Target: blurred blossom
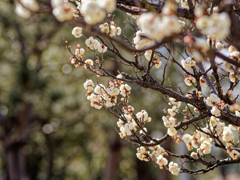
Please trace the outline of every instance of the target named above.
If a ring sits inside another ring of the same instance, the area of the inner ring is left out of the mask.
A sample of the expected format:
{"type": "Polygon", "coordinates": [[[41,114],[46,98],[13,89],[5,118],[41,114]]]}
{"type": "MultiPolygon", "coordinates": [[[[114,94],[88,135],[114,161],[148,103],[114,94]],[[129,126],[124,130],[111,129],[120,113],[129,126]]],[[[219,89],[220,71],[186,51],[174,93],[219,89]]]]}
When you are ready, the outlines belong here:
{"type": "Polygon", "coordinates": [[[65,64],[64,66],[63,64],[62,71],[64,74],[70,74],[72,72],[72,68],[71,65],[67,64],[65,64]]]}
{"type": "Polygon", "coordinates": [[[5,64],[2,64],[0,67],[0,73],[4,75],[9,75],[7,74],[11,73],[11,69],[9,65],[5,64]]]}
{"type": "Polygon", "coordinates": [[[51,124],[48,124],[44,125],[42,129],[45,134],[49,134],[53,132],[53,128],[51,124]]]}
{"type": "Polygon", "coordinates": [[[0,114],[4,116],[7,115],[8,111],[8,108],[5,106],[0,106],[0,114]]]}
{"type": "Polygon", "coordinates": [[[75,125],[74,128],[74,132],[77,133],[82,133],[84,130],[84,125],[81,123],[79,123],[75,125]]]}
{"type": "Polygon", "coordinates": [[[87,124],[88,122],[88,124],[92,123],[94,118],[92,114],[87,114],[84,119],[87,124]]]}
{"type": "Polygon", "coordinates": [[[52,60],[48,62],[48,64],[49,68],[53,70],[57,69],[58,65],[58,63],[54,60],[52,60]]]}

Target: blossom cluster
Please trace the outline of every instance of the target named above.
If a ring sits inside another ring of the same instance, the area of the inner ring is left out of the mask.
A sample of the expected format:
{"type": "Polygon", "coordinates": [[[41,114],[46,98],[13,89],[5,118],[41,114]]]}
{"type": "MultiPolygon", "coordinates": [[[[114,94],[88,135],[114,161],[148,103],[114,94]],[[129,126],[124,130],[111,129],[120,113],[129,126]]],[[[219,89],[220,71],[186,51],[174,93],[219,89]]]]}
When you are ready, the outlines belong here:
{"type": "MultiPolygon", "coordinates": [[[[155,162],[159,167],[161,169],[165,166],[167,166],[168,162],[168,161],[165,157],[169,155],[164,151],[166,150],[159,145],[155,145],[157,146],[151,146],[147,147],[141,146],[138,148],[137,147],[137,152],[136,154],[138,158],[139,159],[143,161],[149,161],[151,160],[155,162]]],[[[177,163],[171,162],[170,162],[168,166],[169,166],[169,171],[174,175],[178,175],[179,171],[180,173],[180,168],[179,168],[177,163]]]]}
{"type": "Polygon", "coordinates": [[[21,17],[26,19],[30,18],[30,17],[32,13],[32,11],[36,11],[39,10],[39,5],[36,0],[20,0],[20,2],[16,3],[15,11],[17,15],[21,17]]]}
{"type": "Polygon", "coordinates": [[[116,26],[116,24],[112,21],[111,20],[110,25],[107,23],[102,24],[98,27],[102,30],[100,31],[110,35],[110,37],[117,36],[115,35],[119,36],[121,33],[121,28],[116,26]]]}
{"type": "Polygon", "coordinates": [[[92,80],[88,80],[84,83],[84,87],[87,91],[87,99],[91,101],[91,106],[95,107],[97,109],[101,109],[102,106],[111,107],[115,105],[117,101],[117,96],[120,94],[126,98],[128,97],[128,94],[130,94],[131,88],[128,84],[122,84],[122,82],[120,80],[108,81],[108,84],[105,86],[101,84],[97,85],[96,85],[95,89],[94,86],[95,86],[92,80]]]}
{"type": "Polygon", "coordinates": [[[116,8],[116,0],[82,0],[80,4],[80,2],[76,2],[78,3],[78,7],[77,7],[81,13],[84,17],[84,20],[89,24],[95,24],[99,22],[103,21],[106,16],[106,13],[112,13],[116,8]]]}
{"type": "Polygon", "coordinates": [[[210,15],[211,16],[203,15],[201,16],[197,19],[196,26],[202,33],[206,35],[210,35],[211,38],[214,39],[218,40],[223,39],[227,37],[230,31],[231,21],[228,14],[226,12],[218,13],[215,12],[210,15]]]}
{"type": "Polygon", "coordinates": [[[194,60],[193,61],[191,57],[189,57],[185,60],[182,60],[181,62],[183,67],[188,70],[192,68],[190,67],[195,67],[196,62],[194,60]]]}
{"type": "Polygon", "coordinates": [[[157,41],[161,40],[165,37],[167,37],[175,33],[179,33],[181,31],[181,27],[178,21],[178,20],[177,16],[173,15],[169,16],[163,16],[162,18],[160,17],[156,14],[150,12],[148,13],[144,13],[139,17],[138,22],[140,28],[143,34],[149,38],[153,40],[157,40],[157,41]]]}
{"type": "Polygon", "coordinates": [[[206,104],[212,107],[211,111],[212,115],[213,115],[217,117],[221,115],[221,111],[220,110],[224,109],[225,105],[226,104],[222,101],[221,100],[216,94],[211,93],[209,97],[206,100],[206,104]]]}
{"type": "Polygon", "coordinates": [[[56,18],[58,21],[63,22],[69,20],[71,20],[73,17],[75,8],[74,7],[71,3],[66,0],[51,0],[51,4],[53,8],[53,14],[56,18]]]}
{"type": "MultiPolygon", "coordinates": [[[[157,69],[161,67],[162,63],[163,62],[158,59],[160,58],[158,58],[154,56],[153,55],[152,61],[155,65],[155,66],[157,69]]],[[[150,60],[152,55],[152,50],[148,50],[144,52],[146,53],[144,54],[147,60],[150,60]]]]}
{"type": "Polygon", "coordinates": [[[154,41],[149,39],[145,37],[144,38],[144,33],[140,30],[136,32],[136,36],[134,37],[133,42],[135,44],[135,48],[137,49],[141,49],[141,48],[150,46],[154,44],[154,41]]]}
{"type": "MultiPolygon", "coordinates": [[[[103,53],[104,53],[107,51],[107,47],[104,44],[100,43],[96,38],[95,40],[92,36],[90,37],[89,38],[85,40],[85,44],[92,50],[98,50],[98,52],[103,53]]],[[[75,27],[74,29],[73,27],[72,34],[77,38],[82,37],[82,28],[80,27],[75,27]]],[[[78,45],[77,49],[75,51],[75,55],[80,56],[78,57],[82,58],[85,52],[85,50],[83,47],[82,49],[80,45],[78,45]]]]}
{"type": "Polygon", "coordinates": [[[193,76],[189,75],[185,75],[185,77],[184,81],[187,86],[192,86],[196,81],[196,80],[193,76]]]}
{"type": "MultiPolygon", "coordinates": [[[[168,116],[163,116],[162,118],[164,125],[164,126],[168,128],[167,133],[168,135],[173,137],[174,136],[178,133],[177,132],[175,128],[176,125],[178,125],[177,119],[173,117],[179,112],[178,110],[181,105],[181,102],[179,101],[177,101],[173,98],[169,98],[169,105],[173,106],[171,107],[173,108],[168,108],[167,113],[168,111],[168,116]]],[[[176,140],[177,143],[178,139],[177,141],[178,137],[176,140]]]]}
{"type": "MultiPolygon", "coordinates": [[[[225,61],[224,64],[223,62],[225,68],[229,73],[229,80],[234,83],[239,77],[238,70],[239,69],[234,68],[231,64],[225,61]]],[[[235,47],[231,45],[232,46],[229,46],[228,50],[230,54],[229,57],[230,58],[238,62],[240,62],[240,53],[235,47]]]]}

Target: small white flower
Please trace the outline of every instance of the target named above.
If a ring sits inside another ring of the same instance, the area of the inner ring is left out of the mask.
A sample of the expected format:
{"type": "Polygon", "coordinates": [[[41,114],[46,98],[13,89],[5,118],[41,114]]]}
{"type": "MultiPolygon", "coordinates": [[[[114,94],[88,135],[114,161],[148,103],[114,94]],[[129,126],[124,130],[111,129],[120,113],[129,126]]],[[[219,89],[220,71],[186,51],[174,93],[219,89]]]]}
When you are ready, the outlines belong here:
{"type": "Polygon", "coordinates": [[[55,7],[54,7],[53,11],[53,15],[55,16],[58,21],[63,22],[69,20],[71,20],[73,17],[73,13],[74,13],[73,9],[74,9],[73,5],[70,3],[64,3],[60,5],[59,5],[55,7]]]}
{"type": "Polygon", "coordinates": [[[232,150],[229,154],[232,159],[238,159],[240,153],[238,151],[234,150],[232,150]]]}
{"type": "Polygon", "coordinates": [[[189,76],[187,77],[186,77],[184,81],[186,85],[190,86],[197,81],[196,80],[194,77],[190,76],[189,76]]]}
{"type": "Polygon", "coordinates": [[[121,30],[122,31],[120,27],[117,27],[116,30],[116,34],[119,36],[121,34],[121,30]]]}
{"type": "Polygon", "coordinates": [[[74,29],[73,27],[72,34],[77,38],[78,38],[82,36],[82,28],[80,27],[75,27],[74,29]]]}
{"type": "Polygon", "coordinates": [[[108,13],[112,13],[116,8],[116,0],[98,0],[98,3],[102,9],[103,7],[107,12],[108,13]]]}
{"type": "Polygon", "coordinates": [[[107,51],[107,47],[102,44],[101,44],[98,42],[96,42],[94,47],[98,47],[96,49],[101,53],[105,53],[107,51]]]}
{"type": "Polygon", "coordinates": [[[232,141],[233,141],[234,137],[232,130],[230,128],[224,127],[223,136],[223,141],[227,142],[232,141]]]}
{"type": "Polygon", "coordinates": [[[161,167],[159,168],[163,168],[163,165],[167,165],[168,163],[167,159],[165,158],[161,155],[160,154],[157,158],[156,163],[161,167]]]}
{"type": "Polygon", "coordinates": [[[239,117],[240,117],[240,112],[239,111],[235,111],[235,115],[239,117]]]}
{"type": "Polygon", "coordinates": [[[75,55],[80,56],[78,57],[82,58],[85,52],[86,51],[82,48],[79,49],[78,47],[75,51],[75,55]]]}
{"type": "Polygon", "coordinates": [[[170,136],[173,136],[177,134],[177,132],[175,128],[168,128],[167,134],[170,136]]]}
{"type": "Polygon", "coordinates": [[[85,44],[92,50],[94,50],[94,46],[97,42],[98,41],[92,38],[94,37],[88,37],[90,38],[86,39],[85,44]]]}
{"type": "Polygon", "coordinates": [[[188,143],[192,141],[192,136],[188,134],[184,134],[182,138],[183,141],[185,141],[183,142],[187,144],[188,143]]]}
{"type": "Polygon", "coordinates": [[[154,64],[155,62],[155,66],[157,69],[161,67],[162,63],[161,61],[155,61],[154,64]]]}
{"type": "Polygon", "coordinates": [[[221,116],[221,113],[219,109],[215,106],[213,106],[211,110],[212,115],[217,116],[215,117],[221,116]]]}
{"type": "Polygon", "coordinates": [[[180,171],[180,168],[179,168],[177,163],[171,162],[169,164],[169,171],[174,175],[178,175],[180,171]]]}
{"type": "Polygon", "coordinates": [[[230,54],[231,53],[235,51],[237,51],[236,46],[235,48],[232,44],[231,47],[230,45],[228,50],[230,54]]]}
{"type": "Polygon", "coordinates": [[[88,59],[84,62],[90,66],[93,66],[93,61],[90,59],[88,59]]]}
{"type": "Polygon", "coordinates": [[[102,24],[98,27],[102,30],[100,31],[107,34],[109,33],[109,27],[108,23],[103,23],[105,24],[102,24]]]}
{"type": "Polygon", "coordinates": [[[35,11],[39,10],[39,5],[36,0],[21,0],[21,2],[23,5],[24,6],[29,9],[33,11],[35,11]]]}
{"type": "Polygon", "coordinates": [[[25,19],[26,19],[30,18],[31,14],[31,12],[27,9],[23,7],[20,3],[17,3],[16,6],[15,11],[17,15],[25,19]]]}
{"type": "Polygon", "coordinates": [[[218,51],[222,51],[223,47],[223,44],[221,42],[217,42],[215,46],[218,51]]]}
{"type": "Polygon", "coordinates": [[[83,3],[80,10],[81,14],[84,16],[84,20],[89,24],[95,24],[99,22],[103,21],[106,15],[106,12],[101,8],[97,2],[93,1],[87,1],[83,3]]]}
{"type": "Polygon", "coordinates": [[[119,89],[117,88],[115,88],[111,90],[108,88],[106,90],[109,95],[113,96],[117,96],[119,93],[119,89]]]}
{"type": "Polygon", "coordinates": [[[136,115],[139,120],[144,122],[147,121],[148,117],[148,113],[144,110],[142,110],[142,111],[137,113],[136,115]]]}
{"type": "Polygon", "coordinates": [[[235,82],[236,81],[236,77],[234,72],[229,74],[229,79],[231,82],[235,82]]]}

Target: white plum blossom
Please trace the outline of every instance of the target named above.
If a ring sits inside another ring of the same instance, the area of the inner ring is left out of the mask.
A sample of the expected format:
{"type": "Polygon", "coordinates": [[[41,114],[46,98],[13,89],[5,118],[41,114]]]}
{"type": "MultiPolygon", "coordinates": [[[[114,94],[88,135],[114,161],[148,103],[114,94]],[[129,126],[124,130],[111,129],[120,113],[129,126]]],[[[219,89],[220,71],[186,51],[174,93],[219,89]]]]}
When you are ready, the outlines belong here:
{"type": "Polygon", "coordinates": [[[120,27],[117,27],[116,30],[116,34],[119,36],[120,35],[122,31],[120,27]]]}
{"type": "Polygon", "coordinates": [[[140,37],[145,35],[144,34],[143,32],[139,30],[139,31],[136,32],[136,36],[134,37],[133,41],[135,45],[136,50],[137,49],[141,49],[141,48],[150,46],[154,44],[154,41],[150,40],[146,38],[140,37]]]}
{"type": "Polygon", "coordinates": [[[81,37],[82,35],[82,28],[80,27],[74,27],[72,31],[72,34],[77,38],[81,37]]]}
{"type": "Polygon", "coordinates": [[[229,63],[225,61],[224,60],[223,64],[225,68],[228,72],[233,73],[234,71],[233,66],[229,63]]]}
{"type": "Polygon", "coordinates": [[[82,58],[85,52],[86,51],[82,48],[77,48],[75,51],[75,55],[80,56],[78,57],[82,58]]]}
{"type": "Polygon", "coordinates": [[[211,149],[212,145],[209,141],[205,140],[206,141],[203,141],[200,147],[200,148],[203,152],[205,154],[210,154],[211,153],[211,149]]]}
{"type": "Polygon", "coordinates": [[[235,115],[239,117],[240,117],[240,112],[239,111],[235,111],[235,115]]]}
{"type": "Polygon", "coordinates": [[[147,121],[148,117],[148,113],[144,110],[142,110],[142,111],[137,113],[136,116],[139,120],[144,122],[147,121]]]}
{"type": "Polygon", "coordinates": [[[181,62],[183,67],[188,70],[192,68],[190,67],[194,67],[196,63],[194,60],[193,61],[191,57],[189,57],[185,60],[182,60],[181,62]]]}
{"type": "Polygon", "coordinates": [[[31,11],[30,11],[22,6],[20,3],[16,3],[15,12],[17,15],[25,19],[26,19],[30,18],[31,14],[31,11]]]}
{"type": "Polygon", "coordinates": [[[21,17],[26,19],[30,18],[31,14],[31,11],[35,11],[39,10],[39,5],[36,0],[21,0],[21,3],[16,3],[16,6],[15,11],[17,15],[21,17]]]}
{"type": "Polygon", "coordinates": [[[222,137],[223,141],[228,142],[232,142],[234,138],[234,137],[233,133],[231,129],[227,127],[224,127],[223,135],[223,139],[222,137]]]}
{"type": "Polygon", "coordinates": [[[90,66],[93,66],[93,61],[90,59],[88,59],[84,62],[90,66]]]}
{"type": "Polygon", "coordinates": [[[157,158],[156,162],[162,170],[163,166],[168,164],[168,163],[167,159],[162,156],[164,155],[159,155],[157,158]]]}
{"type": "Polygon", "coordinates": [[[237,51],[237,48],[232,45],[230,45],[228,49],[229,53],[234,53],[232,52],[237,51]]]}
{"type": "Polygon", "coordinates": [[[122,84],[120,87],[120,94],[125,97],[126,96],[129,94],[130,94],[131,88],[128,84],[122,84]]]}
{"type": "Polygon", "coordinates": [[[101,24],[99,27],[101,30],[101,32],[108,34],[110,30],[109,31],[109,27],[108,23],[103,23],[105,24],[101,24]]]}
{"type": "Polygon", "coordinates": [[[177,100],[173,98],[169,98],[169,101],[171,101],[167,104],[175,106],[178,108],[181,106],[181,101],[175,101],[177,100]]]}
{"type": "Polygon", "coordinates": [[[180,168],[179,168],[177,163],[171,162],[169,164],[169,171],[174,175],[178,175],[180,171],[180,168]]]}
{"type": "Polygon", "coordinates": [[[100,7],[105,9],[107,12],[108,13],[112,13],[116,8],[116,0],[98,0],[98,3],[100,7]]]}
{"type": "Polygon", "coordinates": [[[119,90],[118,88],[113,88],[111,89],[107,88],[106,90],[109,95],[114,96],[118,95],[120,91],[119,90]]]}
{"type": "Polygon", "coordinates": [[[84,82],[84,87],[87,91],[87,93],[89,93],[93,91],[94,84],[92,80],[91,79],[89,80],[90,79],[86,80],[85,84],[84,82]]]}
{"type": "Polygon", "coordinates": [[[221,111],[215,106],[213,106],[211,110],[212,115],[213,115],[217,117],[221,115],[221,111]]]}
{"type": "Polygon", "coordinates": [[[209,17],[206,15],[202,16],[198,19],[196,23],[196,27],[204,34],[206,35],[210,35],[211,38],[216,39],[223,39],[227,37],[230,31],[231,21],[228,14],[225,12],[221,12],[223,13],[212,13],[209,17]]]}
{"type": "Polygon", "coordinates": [[[221,100],[220,99],[216,94],[212,93],[211,92],[210,97],[209,96],[206,100],[207,105],[212,106],[213,106],[213,103],[220,103],[221,100]]]}
{"type": "Polygon", "coordinates": [[[229,156],[233,159],[238,159],[240,153],[238,151],[234,150],[232,150],[229,154],[229,156]]]}
{"type": "Polygon", "coordinates": [[[196,81],[196,79],[195,78],[191,76],[187,76],[184,80],[185,84],[189,86],[192,86],[196,81]]]}
{"type": "Polygon", "coordinates": [[[223,49],[224,48],[222,43],[221,42],[217,42],[215,46],[218,51],[222,51],[223,49]]]}
{"type": "Polygon", "coordinates": [[[190,156],[195,157],[193,158],[197,158],[197,153],[193,152],[192,152],[190,156]]]}
{"type": "Polygon", "coordinates": [[[158,40],[158,39],[162,39],[164,37],[163,34],[160,29],[162,29],[161,24],[161,20],[159,16],[153,13],[144,13],[139,17],[138,21],[140,28],[145,35],[151,39],[158,40]]]}
{"type": "Polygon", "coordinates": [[[200,39],[196,39],[195,43],[197,48],[203,53],[206,53],[210,48],[205,39],[199,38],[200,39]]]}
{"type": "Polygon", "coordinates": [[[199,7],[195,7],[194,12],[195,16],[200,17],[204,15],[204,9],[202,7],[198,6],[199,7]]]}
{"type": "Polygon", "coordinates": [[[181,30],[180,26],[178,22],[178,18],[174,15],[168,16],[163,16],[162,19],[157,15],[153,13],[149,12],[150,13],[144,13],[139,17],[138,22],[140,28],[145,35],[151,39],[156,40],[160,40],[164,38],[165,36],[169,36],[174,33],[179,33],[181,30]]]}
{"type": "Polygon", "coordinates": [[[182,138],[183,141],[185,141],[183,142],[187,144],[188,143],[192,141],[192,136],[188,134],[184,134],[182,138]]]}
{"type": "Polygon", "coordinates": [[[92,36],[90,37],[87,39],[86,38],[85,44],[92,50],[94,50],[94,47],[95,45],[98,41],[94,39],[93,38],[92,36]]]}
{"type": "Polygon", "coordinates": [[[22,5],[26,8],[32,11],[35,11],[39,10],[39,5],[36,0],[21,0],[22,5]]]}
{"type": "Polygon", "coordinates": [[[230,73],[229,75],[229,79],[231,82],[235,82],[237,78],[236,77],[235,73],[230,73]]]}
{"type": "Polygon", "coordinates": [[[107,51],[107,47],[103,44],[101,44],[101,43],[97,41],[98,42],[95,42],[94,48],[96,49],[101,53],[105,53],[107,51]]]}
{"type": "Polygon", "coordinates": [[[74,8],[72,4],[68,2],[64,2],[66,3],[60,3],[53,8],[53,15],[55,16],[58,21],[63,22],[68,20],[72,20],[74,11],[74,8]]]}
{"type": "Polygon", "coordinates": [[[202,75],[200,78],[200,84],[206,87],[208,87],[206,81],[202,75]]]}
{"type": "Polygon", "coordinates": [[[149,60],[150,60],[152,54],[152,50],[147,50],[144,55],[145,55],[146,59],[149,60]]]}
{"type": "Polygon", "coordinates": [[[100,6],[99,3],[98,3],[94,1],[88,0],[90,1],[84,1],[84,2],[81,6],[81,7],[80,11],[83,16],[84,16],[84,20],[89,24],[95,24],[99,22],[103,21],[104,17],[105,19],[106,13],[100,6]]]}
{"type": "Polygon", "coordinates": [[[147,152],[145,147],[141,146],[142,147],[137,148],[137,155],[136,153],[137,158],[143,161],[150,161],[147,159],[148,153],[149,152],[147,152]]]}
{"type": "Polygon", "coordinates": [[[177,133],[176,129],[174,128],[168,128],[167,134],[170,136],[175,136],[177,133]]]}

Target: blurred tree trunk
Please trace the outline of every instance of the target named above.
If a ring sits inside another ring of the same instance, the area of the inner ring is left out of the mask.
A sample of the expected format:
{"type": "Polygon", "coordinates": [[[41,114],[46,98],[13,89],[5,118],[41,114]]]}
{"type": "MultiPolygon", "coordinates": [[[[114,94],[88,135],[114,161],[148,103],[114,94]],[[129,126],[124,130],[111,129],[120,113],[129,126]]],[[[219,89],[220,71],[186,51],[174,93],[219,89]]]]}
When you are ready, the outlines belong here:
{"type": "Polygon", "coordinates": [[[121,150],[121,145],[120,138],[116,132],[114,136],[111,140],[110,138],[109,151],[109,155],[106,168],[105,173],[103,180],[116,180],[118,179],[118,175],[119,159],[120,154],[121,150]]]}
{"type": "Polygon", "coordinates": [[[18,133],[17,131],[17,136],[14,140],[11,133],[11,131],[13,127],[12,126],[8,126],[8,122],[5,122],[5,130],[6,134],[4,139],[4,143],[6,151],[6,161],[8,172],[8,176],[10,180],[27,180],[29,179],[26,172],[26,167],[25,156],[23,153],[23,148],[26,144],[29,132],[28,131],[28,127],[31,120],[32,112],[32,105],[28,103],[27,103],[23,105],[22,109],[19,113],[19,115],[17,121],[17,127],[18,133]]]}
{"type": "Polygon", "coordinates": [[[136,166],[137,176],[137,180],[147,180],[151,179],[149,177],[148,171],[149,173],[148,168],[148,164],[144,161],[140,161],[137,157],[136,159],[137,163],[136,161],[137,168],[136,166]]]}

